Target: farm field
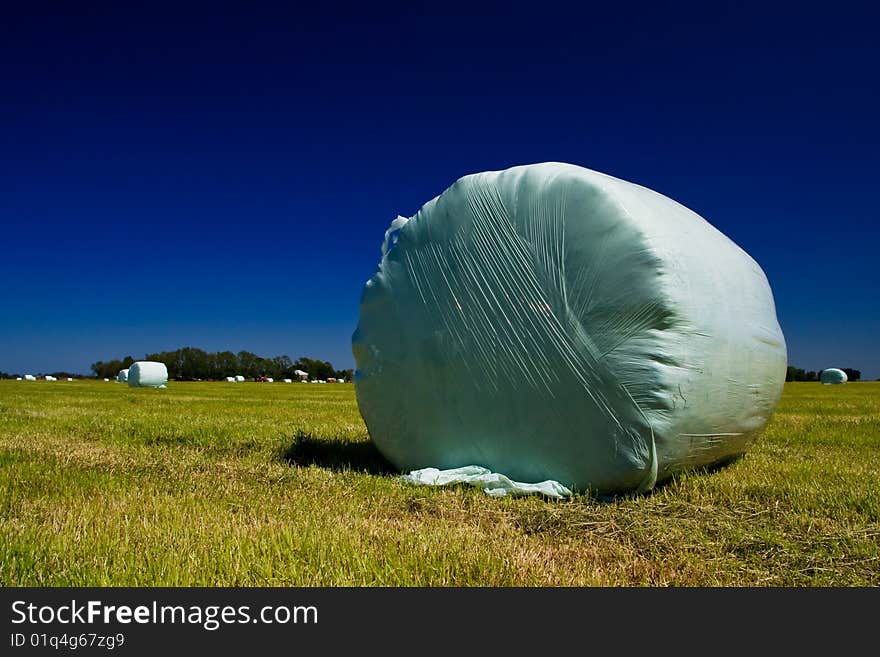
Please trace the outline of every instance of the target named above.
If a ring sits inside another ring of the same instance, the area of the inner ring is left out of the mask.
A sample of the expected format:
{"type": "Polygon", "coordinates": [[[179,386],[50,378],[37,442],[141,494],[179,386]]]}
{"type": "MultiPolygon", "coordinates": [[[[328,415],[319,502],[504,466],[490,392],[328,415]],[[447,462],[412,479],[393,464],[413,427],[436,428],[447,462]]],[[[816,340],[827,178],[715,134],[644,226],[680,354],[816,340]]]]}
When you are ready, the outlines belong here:
{"type": "Polygon", "coordinates": [[[0,586],[174,586],[178,585],[271,586],[491,586],[690,585],[851,586],[880,585],[880,382],[827,386],[789,382],[772,424],[744,458],[718,471],[684,474],[650,494],[603,501],[583,496],[559,503],[538,498],[494,499],[472,488],[433,489],[403,484],[373,448],[357,409],[353,385],[170,383],[167,390],[139,389],[102,381],[38,382],[0,381],[0,586]]]}

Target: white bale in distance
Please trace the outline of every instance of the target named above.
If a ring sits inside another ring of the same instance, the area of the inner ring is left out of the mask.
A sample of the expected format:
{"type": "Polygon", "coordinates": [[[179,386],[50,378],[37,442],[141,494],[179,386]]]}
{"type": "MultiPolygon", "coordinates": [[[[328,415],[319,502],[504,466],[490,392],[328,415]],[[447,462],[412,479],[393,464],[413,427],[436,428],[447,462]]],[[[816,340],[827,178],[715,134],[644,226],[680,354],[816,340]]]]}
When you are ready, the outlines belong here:
{"type": "Polygon", "coordinates": [[[119,371],[116,378],[117,382],[125,383],[128,379],[129,370],[130,369],[126,368],[119,371]]]}
{"type": "Polygon", "coordinates": [[[21,381],[22,379],[22,377],[16,377],[17,382],[18,381],[21,381]]]}
{"type": "Polygon", "coordinates": [[[57,381],[57,378],[53,376],[49,375],[46,375],[45,378],[46,381],[57,381]]]}
{"type": "Polygon", "coordinates": [[[245,377],[242,375],[236,375],[235,377],[235,381],[238,382],[243,382],[245,381],[245,377]]]}
{"type": "Polygon", "coordinates": [[[274,380],[272,377],[267,377],[267,382],[271,383],[275,381],[274,380]]]}
{"type": "Polygon", "coordinates": [[[286,378],[282,380],[284,381],[282,382],[287,383],[292,383],[292,379],[286,378]]]}
{"type": "Polygon", "coordinates": [[[380,266],[363,290],[358,327],[352,339],[358,405],[376,447],[401,470],[481,466],[520,482],[556,481],[571,489],[604,493],[648,490],[677,471],[729,461],[743,453],[771,418],[782,391],[788,358],[771,291],[762,268],[742,249],[692,210],[650,189],[570,164],[543,163],[465,176],[409,218],[397,217],[385,235],[380,266]]]}
{"type": "Polygon", "coordinates": [[[236,382],[236,378],[232,376],[228,376],[224,379],[228,382],[236,382]]]}
{"type": "Polygon", "coordinates": [[[27,374],[24,376],[24,380],[31,381],[35,381],[36,379],[37,378],[33,375],[27,374]]]}
{"type": "Polygon", "coordinates": [[[104,382],[108,382],[111,380],[108,378],[104,378],[104,380],[103,378],[104,382]]]}
{"type": "Polygon", "coordinates": [[[823,370],[820,374],[820,382],[825,385],[832,385],[843,384],[848,381],[848,376],[843,370],[836,368],[830,368],[823,370]]]}
{"type": "Polygon", "coordinates": [[[73,380],[73,378],[69,377],[67,379],[68,382],[72,382],[73,380]]]}
{"type": "Polygon", "coordinates": [[[166,365],[160,362],[146,361],[137,361],[130,366],[127,379],[129,387],[146,387],[161,388],[166,387],[168,379],[168,374],[166,365]]]}

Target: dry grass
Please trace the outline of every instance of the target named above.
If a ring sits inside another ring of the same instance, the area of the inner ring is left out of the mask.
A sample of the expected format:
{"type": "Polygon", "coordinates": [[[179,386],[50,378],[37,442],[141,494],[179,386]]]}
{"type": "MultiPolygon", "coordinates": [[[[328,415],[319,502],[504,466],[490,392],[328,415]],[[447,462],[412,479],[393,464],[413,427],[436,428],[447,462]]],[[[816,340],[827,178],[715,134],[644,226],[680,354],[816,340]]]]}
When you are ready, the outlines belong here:
{"type": "Polygon", "coordinates": [[[745,458],[717,472],[684,475],[651,494],[605,501],[582,497],[561,503],[532,498],[496,500],[470,488],[432,489],[403,485],[369,443],[350,385],[172,383],[167,390],[133,389],[105,382],[0,382],[0,585],[386,585],[391,586],[494,585],[879,585],[880,569],[880,383],[862,383],[837,387],[790,383],[770,427],[745,458]]]}

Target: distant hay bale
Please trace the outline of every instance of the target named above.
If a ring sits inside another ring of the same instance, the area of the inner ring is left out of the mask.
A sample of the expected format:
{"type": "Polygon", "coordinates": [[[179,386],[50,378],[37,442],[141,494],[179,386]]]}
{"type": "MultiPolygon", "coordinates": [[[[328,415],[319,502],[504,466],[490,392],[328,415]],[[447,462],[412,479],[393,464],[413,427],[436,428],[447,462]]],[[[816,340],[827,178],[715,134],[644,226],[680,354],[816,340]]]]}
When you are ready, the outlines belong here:
{"type": "Polygon", "coordinates": [[[267,377],[266,382],[272,383],[273,381],[274,383],[274,379],[270,377],[267,377]]]}
{"type": "Polygon", "coordinates": [[[45,378],[46,381],[57,381],[57,378],[53,376],[49,375],[46,375],[45,378]]]}
{"type": "Polygon", "coordinates": [[[36,381],[36,377],[35,376],[30,374],[26,374],[24,377],[24,380],[31,381],[36,381]]]}
{"type": "Polygon", "coordinates": [[[282,382],[287,383],[292,383],[292,379],[288,378],[286,378],[282,380],[284,381],[282,382]]]}
{"type": "Polygon", "coordinates": [[[242,375],[237,375],[234,377],[236,382],[243,382],[245,381],[245,377],[242,375]]]}
{"type": "Polygon", "coordinates": [[[236,378],[232,376],[228,376],[224,379],[228,382],[236,382],[236,378]]]}
{"type": "Polygon", "coordinates": [[[129,371],[128,367],[119,371],[116,378],[117,382],[125,383],[128,379],[129,371]]]}
{"type": "Polygon", "coordinates": [[[146,361],[138,361],[130,366],[127,379],[129,387],[144,387],[165,388],[168,380],[168,374],[166,365],[160,362],[146,361]]]}
{"type": "Polygon", "coordinates": [[[820,380],[822,384],[831,385],[843,384],[847,382],[848,378],[846,374],[843,370],[836,368],[829,368],[824,370],[820,374],[820,380]]]}

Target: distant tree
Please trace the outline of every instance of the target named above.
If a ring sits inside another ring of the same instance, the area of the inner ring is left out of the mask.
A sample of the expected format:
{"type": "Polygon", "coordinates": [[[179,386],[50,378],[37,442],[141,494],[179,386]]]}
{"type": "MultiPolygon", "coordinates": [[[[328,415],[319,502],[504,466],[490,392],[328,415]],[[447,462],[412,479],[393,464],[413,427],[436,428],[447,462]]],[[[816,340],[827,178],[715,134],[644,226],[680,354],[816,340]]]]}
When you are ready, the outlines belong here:
{"type": "Polygon", "coordinates": [[[787,366],[786,381],[806,381],[806,374],[804,370],[800,368],[798,368],[791,366],[787,366]]]}
{"type": "Polygon", "coordinates": [[[309,378],[313,380],[325,380],[329,378],[335,378],[335,371],[331,363],[305,357],[300,357],[294,365],[294,369],[299,369],[309,373],[309,378]]]}
{"type": "MultiPolygon", "coordinates": [[[[263,376],[271,377],[276,379],[295,378],[294,370],[299,369],[308,372],[311,379],[344,378],[349,381],[353,375],[352,369],[336,370],[330,362],[305,357],[301,357],[294,363],[288,355],[265,358],[247,351],[241,351],[236,354],[230,351],[211,353],[192,347],[185,347],[174,351],[150,353],[145,355],[145,360],[161,362],[166,365],[170,379],[181,380],[216,380],[239,374],[251,379],[263,376]]],[[[98,361],[92,364],[91,369],[95,376],[101,378],[115,378],[119,371],[130,366],[135,360],[128,356],[123,359],[116,359],[108,361],[98,361]]]]}
{"type": "Polygon", "coordinates": [[[849,381],[856,381],[860,380],[861,376],[860,370],[849,368],[843,368],[843,372],[846,374],[849,381]]]}
{"type": "Polygon", "coordinates": [[[818,380],[818,376],[816,372],[814,371],[808,371],[805,375],[805,379],[803,380],[810,382],[814,382],[818,380]]]}

